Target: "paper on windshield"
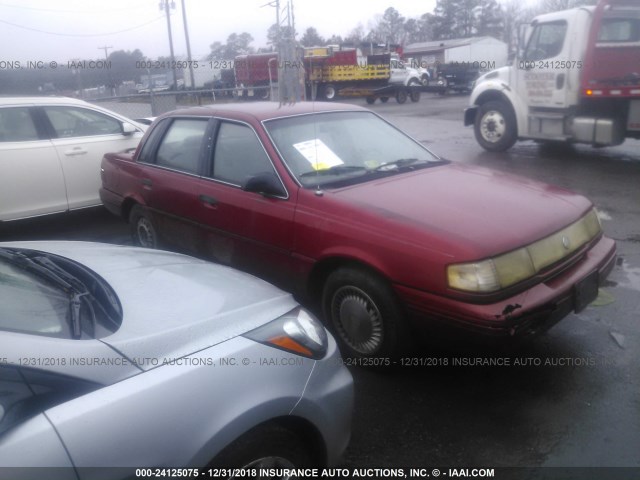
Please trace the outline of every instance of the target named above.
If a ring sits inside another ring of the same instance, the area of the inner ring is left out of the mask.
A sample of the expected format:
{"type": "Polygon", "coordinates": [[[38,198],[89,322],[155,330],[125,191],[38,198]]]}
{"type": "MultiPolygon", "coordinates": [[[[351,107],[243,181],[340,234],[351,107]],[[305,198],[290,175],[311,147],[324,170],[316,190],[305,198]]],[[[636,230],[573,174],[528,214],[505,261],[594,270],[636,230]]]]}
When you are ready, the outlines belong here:
{"type": "Polygon", "coordinates": [[[293,145],[309,162],[314,170],[322,170],[330,168],[334,166],[345,164],[322,140],[315,138],[317,139],[301,142],[293,145]]]}

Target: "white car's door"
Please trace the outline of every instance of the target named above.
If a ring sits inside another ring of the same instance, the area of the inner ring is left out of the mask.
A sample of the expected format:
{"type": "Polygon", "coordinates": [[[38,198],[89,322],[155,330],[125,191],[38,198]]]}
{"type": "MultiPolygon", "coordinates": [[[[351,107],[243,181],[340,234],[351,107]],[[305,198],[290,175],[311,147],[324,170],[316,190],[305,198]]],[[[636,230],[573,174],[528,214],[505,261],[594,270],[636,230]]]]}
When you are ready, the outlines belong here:
{"type": "Polygon", "coordinates": [[[38,132],[32,114],[32,107],[23,106],[0,107],[0,221],[14,220],[21,218],[65,211],[68,208],[64,175],[54,146],[51,141],[38,132]]]}
{"type": "Polygon", "coordinates": [[[101,204],[98,192],[101,184],[100,169],[101,160],[105,153],[122,151],[137,146],[142,136],[141,130],[131,134],[123,134],[123,120],[98,111],[83,107],[71,106],[42,106],[45,116],[51,124],[57,138],[53,138],[52,142],[58,154],[66,182],[67,194],[69,209],[79,208],[101,204]]]}

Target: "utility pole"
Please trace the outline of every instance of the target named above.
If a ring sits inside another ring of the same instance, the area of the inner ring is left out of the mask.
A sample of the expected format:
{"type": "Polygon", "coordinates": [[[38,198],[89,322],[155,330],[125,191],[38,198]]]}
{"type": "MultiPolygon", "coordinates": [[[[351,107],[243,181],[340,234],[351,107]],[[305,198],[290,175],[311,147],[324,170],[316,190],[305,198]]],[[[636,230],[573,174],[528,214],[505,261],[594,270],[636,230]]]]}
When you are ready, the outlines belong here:
{"type": "Polygon", "coordinates": [[[105,56],[105,60],[108,60],[108,49],[112,49],[114,47],[112,46],[104,46],[102,47],[98,47],[99,50],[104,50],[105,56]]]}
{"type": "Polygon", "coordinates": [[[281,104],[286,102],[291,104],[304,99],[305,95],[303,62],[302,56],[295,39],[296,34],[295,27],[293,0],[286,0],[286,5],[283,9],[284,19],[280,20],[280,11],[278,7],[279,58],[278,79],[279,100],[281,104]],[[280,25],[281,22],[286,24],[284,30],[286,34],[282,39],[280,25]]]}
{"type": "Polygon", "coordinates": [[[170,8],[175,9],[175,1],[172,0],[170,5],[169,0],[161,0],[159,4],[160,10],[164,10],[166,15],[169,41],[171,62],[171,68],[175,90],[177,91],[178,87],[177,81],[177,77],[175,65],[175,58],[173,44],[171,24],[170,17],[170,8]]]}
{"type": "Polygon", "coordinates": [[[186,43],[188,60],[188,64],[191,83],[191,88],[195,90],[195,84],[194,71],[192,63],[192,58],[190,44],[188,29],[186,10],[185,4],[187,0],[181,0],[182,12],[186,43]]]}
{"type": "MultiPolygon", "coordinates": [[[[108,69],[108,79],[109,85],[111,92],[111,96],[116,96],[115,93],[115,87],[113,84],[113,78],[112,80],[110,69],[108,69]]],[[[112,49],[114,47],[112,46],[104,46],[102,47],[98,47],[99,50],[104,50],[105,56],[105,60],[108,61],[108,49],[112,49]]]]}

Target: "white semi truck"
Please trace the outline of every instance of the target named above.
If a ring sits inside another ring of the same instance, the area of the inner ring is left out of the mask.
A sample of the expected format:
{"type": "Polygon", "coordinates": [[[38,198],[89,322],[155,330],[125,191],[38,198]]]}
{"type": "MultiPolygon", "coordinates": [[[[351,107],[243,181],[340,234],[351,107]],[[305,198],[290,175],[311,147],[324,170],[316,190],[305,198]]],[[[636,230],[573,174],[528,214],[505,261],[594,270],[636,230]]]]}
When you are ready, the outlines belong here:
{"type": "Polygon", "coordinates": [[[470,107],[465,110],[464,125],[474,125],[475,136],[480,146],[490,151],[503,151],[508,149],[519,139],[532,139],[544,142],[555,141],[590,144],[594,146],[608,146],[621,144],[627,138],[640,138],[640,0],[601,0],[596,7],[582,7],[538,16],[528,26],[513,64],[490,72],[478,78],[470,98],[470,107]]]}

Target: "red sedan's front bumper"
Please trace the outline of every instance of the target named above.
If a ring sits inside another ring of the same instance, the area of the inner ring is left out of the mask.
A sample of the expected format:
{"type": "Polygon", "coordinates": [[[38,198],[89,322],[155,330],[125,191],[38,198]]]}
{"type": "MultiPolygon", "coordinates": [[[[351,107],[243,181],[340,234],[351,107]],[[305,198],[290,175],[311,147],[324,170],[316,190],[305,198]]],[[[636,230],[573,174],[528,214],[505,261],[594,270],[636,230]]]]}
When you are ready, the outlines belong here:
{"type": "Polygon", "coordinates": [[[603,236],[578,262],[558,275],[509,298],[490,304],[475,304],[432,294],[400,285],[394,286],[415,325],[420,327],[426,319],[441,322],[469,330],[492,335],[527,335],[546,330],[580,306],[577,297],[581,293],[578,285],[591,275],[597,276],[598,285],[601,285],[614,266],[616,254],[615,241],[603,236]]]}

